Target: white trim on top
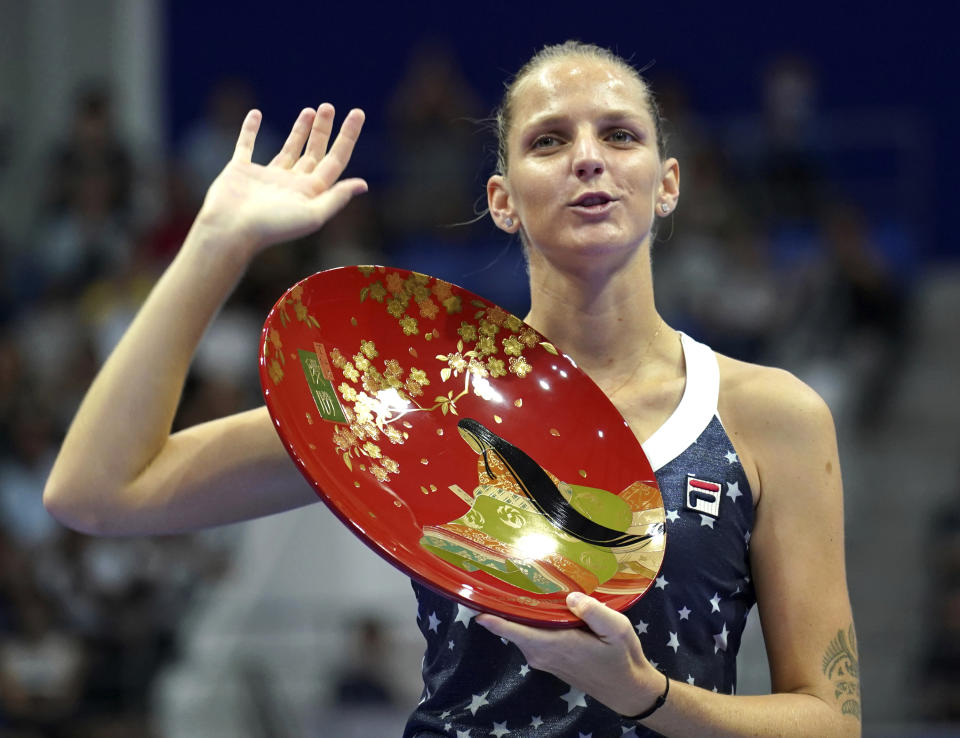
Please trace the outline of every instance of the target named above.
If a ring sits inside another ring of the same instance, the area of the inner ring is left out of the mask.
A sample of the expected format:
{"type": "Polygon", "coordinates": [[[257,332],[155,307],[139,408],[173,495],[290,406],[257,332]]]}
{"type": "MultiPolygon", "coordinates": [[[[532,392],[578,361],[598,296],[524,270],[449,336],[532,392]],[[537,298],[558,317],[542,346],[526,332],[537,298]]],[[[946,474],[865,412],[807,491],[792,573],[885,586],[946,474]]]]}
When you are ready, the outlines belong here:
{"type": "Polygon", "coordinates": [[[719,389],[719,369],[716,357],[712,349],[680,332],[681,342],[684,354],[686,377],[684,392],[678,405],[670,416],[641,446],[655,472],[685,451],[703,432],[717,413],[719,389]]]}

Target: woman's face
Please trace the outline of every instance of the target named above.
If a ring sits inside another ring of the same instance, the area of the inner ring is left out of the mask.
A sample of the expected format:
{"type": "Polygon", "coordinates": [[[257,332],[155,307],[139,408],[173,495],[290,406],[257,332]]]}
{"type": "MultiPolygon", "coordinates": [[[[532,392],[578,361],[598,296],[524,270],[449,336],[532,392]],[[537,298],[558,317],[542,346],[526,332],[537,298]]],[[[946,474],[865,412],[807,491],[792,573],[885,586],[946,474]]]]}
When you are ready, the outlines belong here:
{"type": "Polygon", "coordinates": [[[607,61],[582,57],[570,57],[546,63],[520,82],[514,94],[512,122],[507,141],[508,171],[504,177],[493,176],[488,184],[488,197],[493,218],[509,217],[522,228],[531,247],[551,259],[577,267],[597,262],[602,254],[625,254],[648,242],[655,214],[665,202],[672,211],[676,201],[678,174],[675,160],[659,161],[655,125],[647,106],[646,91],[637,78],[607,61]]]}

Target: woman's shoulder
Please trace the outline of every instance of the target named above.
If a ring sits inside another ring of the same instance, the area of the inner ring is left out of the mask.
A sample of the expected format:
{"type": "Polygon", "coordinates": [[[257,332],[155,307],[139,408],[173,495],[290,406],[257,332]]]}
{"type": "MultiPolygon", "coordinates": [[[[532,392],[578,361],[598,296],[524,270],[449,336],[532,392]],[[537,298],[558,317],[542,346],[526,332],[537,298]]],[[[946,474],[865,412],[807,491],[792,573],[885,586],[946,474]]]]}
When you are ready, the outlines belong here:
{"type": "Polygon", "coordinates": [[[718,354],[720,385],[718,412],[747,469],[752,484],[756,483],[755,498],[758,502],[764,492],[760,488],[762,479],[765,487],[787,475],[818,463],[833,466],[837,455],[836,437],[832,415],[826,403],[815,390],[791,373],[783,369],[744,362],[718,354]]]}
{"type": "Polygon", "coordinates": [[[718,403],[721,417],[739,417],[759,426],[766,426],[772,423],[821,423],[828,420],[832,423],[832,416],[826,403],[814,389],[790,372],[784,369],[741,361],[721,354],[716,354],[720,373],[720,383],[718,403]]]}

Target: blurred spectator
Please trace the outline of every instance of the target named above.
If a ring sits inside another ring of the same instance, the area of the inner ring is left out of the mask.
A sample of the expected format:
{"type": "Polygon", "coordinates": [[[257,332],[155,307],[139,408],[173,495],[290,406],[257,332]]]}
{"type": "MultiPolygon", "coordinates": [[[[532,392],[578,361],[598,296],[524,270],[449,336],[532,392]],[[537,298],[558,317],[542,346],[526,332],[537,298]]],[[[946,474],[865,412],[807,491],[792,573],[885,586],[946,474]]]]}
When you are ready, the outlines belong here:
{"type": "MultiPolygon", "coordinates": [[[[404,76],[392,96],[389,109],[392,143],[391,183],[383,205],[389,234],[398,238],[437,237],[437,227],[467,220],[474,216],[473,204],[481,191],[476,178],[480,149],[472,119],[479,109],[478,99],[464,74],[452,48],[441,42],[423,42],[413,48],[404,76]]],[[[445,229],[442,236],[446,242],[465,235],[465,229],[445,229]]]]}
{"type": "Polygon", "coordinates": [[[373,199],[365,195],[350,202],[344,210],[339,213],[315,236],[305,239],[301,262],[302,266],[299,279],[317,271],[346,265],[383,263],[383,251],[384,237],[382,227],[382,218],[373,199]]]}
{"type": "Polygon", "coordinates": [[[663,73],[655,67],[650,72],[651,85],[660,114],[668,155],[677,158],[680,163],[682,173],[684,197],[697,189],[687,190],[691,186],[689,166],[703,148],[714,148],[714,144],[707,123],[698,112],[691,99],[690,89],[685,80],[668,72],[663,73]]]}
{"type": "Polygon", "coordinates": [[[86,655],[83,645],[75,635],[57,626],[51,603],[32,590],[20,593],[13,630],[5,635],[0,643],[0,718],[5,726],[4,735],[58,738],[74,735],[74,722],[79,713],[86,666],[86,655]]]}
{"type": "Polygon", "coordinates": [[[929,594],[928,606],[924,610],[929,613],[923,631],[923,653],[919,670],[925,676],[920,685],[914,685],[923,719],[937,722],[960,721],[960,504],[955,499],[937,511],[930,522],[927,544],[927,562],[929,594]]]}
{"type": "Polygon", "coordinates": [[[5,419],[9,424],[9,451],[0,460],[0,524],[9,540],[26,551],[34,551],[52,543],[63,529],[45,510],[42,503],[43,488],[54,458],[59,440],[47,411],[28,397],[21,396],[5,419]]]}
{"type": "Polygon", "coordinates": [[[112,177],[107,171],[92,168],[73,174],[73,185],[68,191],[63,206],[42,220],[35,233],[28,258],[37,269],[36,293],[70,298],[75,296],[91,281],[117,273],[127,267],[132,259],[132,238],[122,214],[112,206],[114,198],[112,177]]]}
{"type": "Polygon", "coordinates": [[[120,218],[128,216],[132,198],[134,171],[133,161],[126,146],[116,132],[112,114],[110,94],[105,86],[91,84],[78,92],[75,103],[74,115],[68,137],[54,148],[45,196],[44,210],[56,214],[62,213],[76,206],[83,190],[93,183],[100,189],[96,196],[104,210],[120,218]]]}
{"type": "Polygon", "coordinates": [[[825,195],[822,169],[818,159],[819,132],[818,81],[812,64],[803,57],[787,55],[777,59],[765,70],[764,85],[763,135],[760,141],[758,168],[760,190],[756,191],[757,203],[763,205],[771,226],[783,222],[808,222],[816,220],[825,195]]]}
{"type": "Polygon", "coordinates": [[[158,271],[168,264],[179,250],[188,233],[199,208],[199,203],[191,189],[189,178],[183,166],[177,163],[169,162],[163,176],[163,192],[160,213],[146,229],[140,239],[139,250],[144,261],[156,267],[158,271]]]}
{"type": "Polygon", "coordinates": [[[897,274],[875,241],[865,217],[860,210],[847,204],[839,204],[830,208],[824,219],[824,233],[832,275],[832,320],[825,321],[825,326],[832,326],[838,352],[846,345],[849,359],[857,363],[862,370],[855,410],[861,428],[875,427],[892,399],[907,354],[908,319],[913,287],[905,276],[897,274]]]}
{"type": "Polygon", "coordinates": [[[773,60],[764,70],[761,109],[757,115],[741,119],[730,133],[729,141],[736,168],[734,176],[742,185],[742,203],[767,233],[772,267],[783,274],[793,270],[806,271],[817,258],[817,226],[824,203],[830,199],[829,186],[820,157],[822,145],[818,91],[819,84],[813,64],[801,56],[783,55],[773,60]]]}
{"type": "Polygon", "coordinates": [[[396,734],[401,731],[409,710],[400,705],[394,690],[395,680],[392,668],[396,650],[389,640],[384,621],[375,614],[366,614],[344,624],[345,630],[351,634],[351,642],[345,653],[345,660],[331,677],[330,705],[319,705],[308,721],[308,737],[319,738],[336,735],[340,738],[363,738],[396,734]]]}
{"type": "Polygon", "coordinates": [[[389,648],[383,622],[374,616],[365,616],[358,619],[353,625],[353,645],[349,653],[349,660],[335,677],[334,688],[334,700],[339,707],[363,707],[390,706],[395,704],[395,697],[383,666],[389,661],[389,648]]]}

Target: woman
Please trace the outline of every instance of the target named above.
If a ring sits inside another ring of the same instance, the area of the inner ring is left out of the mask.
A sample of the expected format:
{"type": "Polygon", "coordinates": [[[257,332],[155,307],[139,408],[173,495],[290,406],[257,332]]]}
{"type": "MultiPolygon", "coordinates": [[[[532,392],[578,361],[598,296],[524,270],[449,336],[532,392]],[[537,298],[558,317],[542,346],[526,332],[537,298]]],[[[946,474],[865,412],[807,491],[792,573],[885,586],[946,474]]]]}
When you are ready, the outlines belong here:
{"type": "MultiPolygon", "coordinates": [[[[638,735],[860,735],[855,642],[844,571],[841,486],[832,418],[821,399],[789,374],[720,356],[667,326],[655,310],[649,254],[656,221],[677,208],[680,167],[664,153],[656,109],[644,81],[626,62],[605,50],[572,42],[540,51],[507,88],[500,116],[500,163],[487,188],[490,215],[501,230],[521,236],[530,261],[531,309],[526,321],[561,345],[609,396],[629,422],[655,468],[668,513],[669,546],[657,585],[627,615],[576,592],[567,601],[589,630],[541,630],[470,612],[417,586],[421,627],[427,637],[424,698],[408,724],[406,735],[621,735],[634,728],[638,735]],[[734,697],[735,657],[743,622],[756,597],[769,655],[774,695],[734,697]]],[[[361,179],[338,181],[359,134],[364,114],[351,110],[327,154],[334,110],[323,105],[301,113],[279,155],[265,168],[249,163],[261,115],[253,110],[244,121],[233,159],[214,182],[185,244],[95,381],[70,428],[44,494],[49,510],[70,526],[93,533],[137,534],[188,530],[264,515],[312,502],[314,493],[296,472],[262,408],[168,434],[190,361],[204,329],[256,253],[268,245],[310,233],[367,186],[361,179]]]]}

